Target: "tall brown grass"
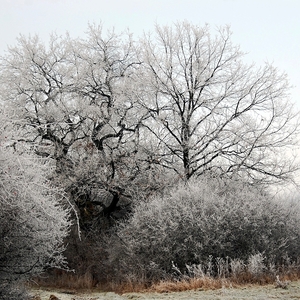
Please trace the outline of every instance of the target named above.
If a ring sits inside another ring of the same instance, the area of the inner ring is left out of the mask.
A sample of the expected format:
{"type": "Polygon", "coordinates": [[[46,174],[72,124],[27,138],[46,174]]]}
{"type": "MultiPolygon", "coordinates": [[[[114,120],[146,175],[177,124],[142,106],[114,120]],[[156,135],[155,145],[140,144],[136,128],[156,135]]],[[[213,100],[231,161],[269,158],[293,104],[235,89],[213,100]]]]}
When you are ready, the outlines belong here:
{"type": "MultiPolygon", "coordinates": [[[[79,276],[70,272],[59,271],[55,276],[38,278],[32,281],[31,285],[38,285],[44,288],[50,288],[70,290],[81,290],[85,291],[88,290],[111,291],[120,294],[135,292],[155,292],[159,293],[180,292],[190,290],[212,290],[224,288],[233,288],[248,285],[260,285],[275,284],[276,278],[274,274],[266,273],[255,275],[246,271],[234,276],[214,278],[206,275],[200,277],[171,280],[164,280],[152,283],[147,282],[130,280],[126,281],[120,281],[108,280],[105,282],[96,282],[89,273],[79,276]]],[[[282,281],[295,281],[300,279],[300,271],[297,269],[292,268],[292,269],[287,270],[279,276],[282,281]]]]}
{"type": "Polygon", "coordinates": [[[81,290],[88,290],[92,289],[96,287],[98,283],[93,279],[92,275],[88,272],[82,275],[78,275],[74,273],[61,270],[57,270],[49,274],[45,274],[39,277],[33,278],[30,283],[30,285],[34,286],[38,285],[47,288],[56,288],[60,289],[81,290]]]}
{"type": "MultiPolygon", "coordinates": [[[[276,267],[272,264],[267,266],[261,253],[250,256],[246,262],[239,259],[230,260],[228,259],[215,259],[218,262],[214,277],[212,274],[211,266],[212,260],[207,263],[209,265],[186,265],[186,270],[180,270],[173,262],[173,269],[176,275],[170,276],[163,280],[150,280],[140,272],[134,275],[129,273],[123,274],[110,273],[105,272],[106,280],[103,276],[101,281],[93,274],[93,268],[87,268],[86,272],[80,275],[62,270],[53,270],[43,277],[36,278],[34,283],[44,287],[74,290],[91,290],[112,291],[120,294],[134,292],[154,291],[159,293],[168,292],[178,292],[190,290],[212,290],[227,287],[234,287],[252,284],[264,285],[275,283],[278,275],[282,282],[288,281],[300,280],[300,266],[299,262],[292,263],[290,262],[276,267]]],[[[98,268],[96,273],[102,272],[98,268]]]]}

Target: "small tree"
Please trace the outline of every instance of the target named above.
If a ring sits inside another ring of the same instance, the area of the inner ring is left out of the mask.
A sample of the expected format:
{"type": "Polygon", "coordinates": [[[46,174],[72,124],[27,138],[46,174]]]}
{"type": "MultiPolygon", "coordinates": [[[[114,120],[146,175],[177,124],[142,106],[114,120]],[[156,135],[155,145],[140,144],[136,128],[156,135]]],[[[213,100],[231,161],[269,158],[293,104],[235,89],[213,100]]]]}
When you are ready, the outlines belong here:
{"type": "Polygon", "coordinates": [[[47,162],[41,159],[37,159],[27,154],[18,155],[10,148],[5,148],[6,140],[3,134],[1,137],[0,156],[0,163],[1,167],[0,176],[0,274],[0,291],[1,299],[14,299],[12,289],[16,288],[20,283],[31,276],[39,274],[49,267],[66,267],[66,262],[63,256],[64,247],[63,242],[67,235],[70,225],[68,218],[68,209],[62,205],[62,193],[51,185],[47,178],[52,168],[47,162]]]}

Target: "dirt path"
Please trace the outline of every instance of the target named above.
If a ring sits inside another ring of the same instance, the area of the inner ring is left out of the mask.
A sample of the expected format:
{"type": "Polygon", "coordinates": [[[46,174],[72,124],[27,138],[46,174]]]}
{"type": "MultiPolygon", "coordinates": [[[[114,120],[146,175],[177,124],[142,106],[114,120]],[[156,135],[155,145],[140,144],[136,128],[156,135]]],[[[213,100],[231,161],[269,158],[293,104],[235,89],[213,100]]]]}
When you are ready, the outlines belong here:
{"type": "Polygon", "coordinates": [[[300,281],[295,282],[291,282],[287,289],[275,288],[274,285],[262,286],[250,286],[238,288],[224,288],[219,290],[209,291],[189,291],[177,293],[164,293],[160,294],[156,293],[134,293],[119,295],[109,292],[111,293],[69,293],[61,291],[50,291],[38,289],[33,289],[31,292],[32,295],[37,295],[36,299],[49,300],[50,296],[52,295],[56,296],[59,300],[123,300],[132,299],[134,300],[143,299],[180,300],[235,300],[233,299],[240,300],[269,300],[280,299],[291,300],[300,299],[300,281]]]}

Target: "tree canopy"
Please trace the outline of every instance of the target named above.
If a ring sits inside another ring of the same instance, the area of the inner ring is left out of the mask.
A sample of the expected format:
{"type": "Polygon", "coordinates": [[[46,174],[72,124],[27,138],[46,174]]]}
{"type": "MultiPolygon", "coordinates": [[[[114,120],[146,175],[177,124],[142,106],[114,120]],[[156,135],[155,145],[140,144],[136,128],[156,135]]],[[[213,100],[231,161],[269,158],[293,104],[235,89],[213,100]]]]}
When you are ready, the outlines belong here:
{"type": "Polygon", "coordinates": [[[295,136],[299,129],[299,119],[288,99],[289,86],[287,76],[268,63],[260,67],[245,64],[242,59],[244,55],[237,46],[233,45],[229,28],[223,27],[214,35],[207,26],[203,28],[186,23],[178,23],[173,26],[157,26],[154,35],[143,39],[141,59],[148,77],[147,82],[151,95],[145,105],[155,121],[155,127],[151,124],[147,127],[161,145],[160,151],[172,163],[165,163],[171,168],[188,179],[194,175],[198,176],[208,171],[227,176],[238,175],[250,181],[279,181],[287,178],[296,169],[296,165],[292,165],[287,158],[288,147],[296,144],[295,136]]]}
{"type": "Polygon", "coordinates": [[[185,22],[167,26],[156,26],[154,33],[135,39],[130,33],[120,33],[110,30],[105,33],[102,26],[90,25],[85,37],[73,40],[69,35],[63,37],[52,35],[47,46],[37,37],[20,37],[16,46],[10,47],[7,54],[0,58],[0,98],[15,127],[22,131],[22,136],[13,141],[16,149],[22,144],[39,156],[50,160],[56,164],[56,175],[52,177],[55,182],[64,188],[81,213],[92,217],[107,216],[126,208],[135,194],[141,197],[149,195],[176,179],[189,179],[207,173],[228,177],[239,177],[252,183],[277,183],[291,179],[298,168],[291,151],[297,145],[299,126],[298,115],[288,98],[289,86],[287,76],[268,63],[260,67],[243,63],[243,53],[232,43],[230,29],[225,26],[214,32],[208,27],[201,27],[185,22]]]}

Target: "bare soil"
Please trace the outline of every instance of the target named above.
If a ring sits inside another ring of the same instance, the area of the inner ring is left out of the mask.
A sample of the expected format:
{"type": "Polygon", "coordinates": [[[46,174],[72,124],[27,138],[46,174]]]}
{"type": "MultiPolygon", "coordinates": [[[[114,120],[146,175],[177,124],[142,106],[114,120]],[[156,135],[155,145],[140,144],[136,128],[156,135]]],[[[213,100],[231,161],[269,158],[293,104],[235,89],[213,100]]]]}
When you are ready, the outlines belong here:
{"type": "Polygon", "coordinates": [[[191,300],[195,299],[208,300],[231,300],[236,299],[241,300],[245,299],[250,300],[267,300],[280,299],[291,300],[300,299],[300,281],[294,281],[288,285],[287,289],[275,288],[275,285],[267,285],[265,286],[253,285],[237,288],[224,288],[217,290],[209,290],[207,291],[199,290],[171,293],[131,293],[120,295],[111,292],[105,293],[89,291],[90,292],[80,292],[57,290],[35,289],[31,289],[31,295],[36,297],[32,299],[41,300],[57,299],[62,300],[121,300],[132,299],[136,300],[141,299],[162,299],[169,300],[173,299],[178,300],[191,300]]]}

